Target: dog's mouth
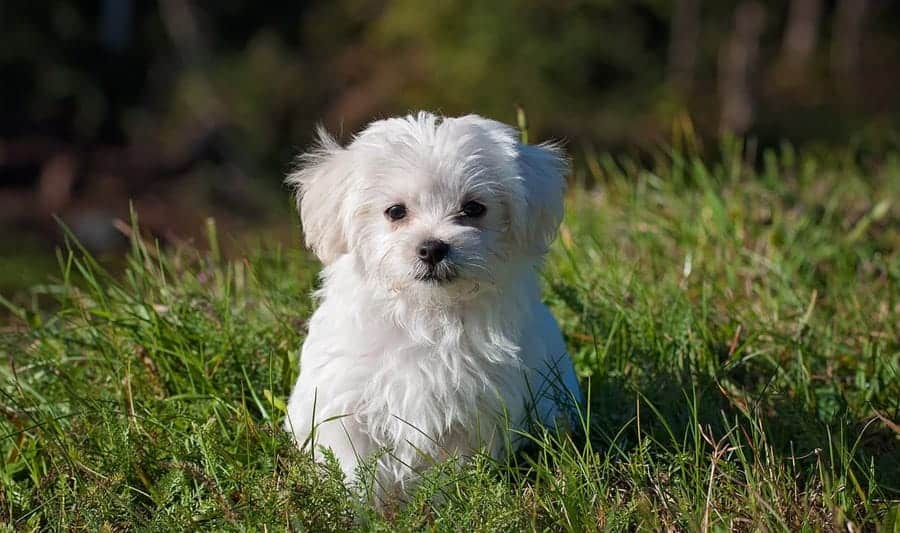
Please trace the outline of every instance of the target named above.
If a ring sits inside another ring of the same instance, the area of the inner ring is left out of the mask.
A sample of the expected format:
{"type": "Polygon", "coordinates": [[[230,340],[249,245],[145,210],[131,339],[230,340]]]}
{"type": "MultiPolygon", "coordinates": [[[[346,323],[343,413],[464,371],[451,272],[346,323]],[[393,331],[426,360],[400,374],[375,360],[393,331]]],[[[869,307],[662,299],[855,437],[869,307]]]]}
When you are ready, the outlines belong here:
{"type": "Polygon", "coordinates": [[[457,276],[456,270],[451,267],[445,267],[441,268],[434,268],[418,274],[415,276],[418,281],[425,283],[436,285],[443,285],[452,282],[457,276]]]}

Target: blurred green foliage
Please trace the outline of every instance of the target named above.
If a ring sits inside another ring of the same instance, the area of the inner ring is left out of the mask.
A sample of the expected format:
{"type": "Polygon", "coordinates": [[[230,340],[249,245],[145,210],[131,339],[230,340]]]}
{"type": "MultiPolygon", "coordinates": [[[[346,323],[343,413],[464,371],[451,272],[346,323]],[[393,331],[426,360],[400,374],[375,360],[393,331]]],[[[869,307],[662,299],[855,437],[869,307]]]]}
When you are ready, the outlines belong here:
{"type": "Polygon", "coordinates": [[[665,46],[664,30],[658,13],[643,12],[608,1],[534,2],[503,0],[492,2],[440,2],[426,12],[416,9],[417,1],[393,2],[374,26],[377,44],[409,55],[423,74],[402,80],[397,105],[428,108],[438,97],[442,110],[450,114],[468,113],[473,108],[491,116],[510,117],[510,101],[515,101],[560,129],[563,124],[571,124],[583,134],[595,133],[609,139],[629,129],[621,123],[626,116],[637,117],[654,112],[665,68],[663,54],[654,54],[653,44],[665,46]]]}
{"type": "Polygon", "coordinates": [[[315,121],[348,132],[376,117],[422,108],[453,114],[476,112],[511,122],[516,103],[529,110],[538,133],[610,148],[665,139],[671,121],[685,113],[693,117],[702,135],[718,133],[722,85],[722,57],[741,24],[741,9],[751,4],[763,15],[757,60],[748,77],[755,108],[750,134],[771,142],[786,136],[793,140],[838,139],[864,128],[888,131],[896,124],[900,107],[892,89],[900,79],[900,8],[892,2],[865,1],[856,41],[838,38],[847,1],[802,0],[702,2],[698,0],[499,0],[488,2],[445,0],[434,2],[363,0],[317,1],[266,7],[235,0],[210,4],[187,1],[82,3],[59,1],[36,4],[15,0],[0,5],[4,46],[0,52],[1,98],[16,105],[3,107],[0,135],[7,138],[39,132],[77,142],[152,142],[178,149],[200,128],[226,129],[234,157],[253,168],[275,169],[284,166],[297,146],[307,143],[315,121]],[[801,67],[785,69],[788,35],[794,4],[817,4],[821,12],[812,22],[816,45],[801,67]],[[848,74],[836,67],[834,56],[844,48],[858,59],[854,92],[840,92],[848,74]]]}

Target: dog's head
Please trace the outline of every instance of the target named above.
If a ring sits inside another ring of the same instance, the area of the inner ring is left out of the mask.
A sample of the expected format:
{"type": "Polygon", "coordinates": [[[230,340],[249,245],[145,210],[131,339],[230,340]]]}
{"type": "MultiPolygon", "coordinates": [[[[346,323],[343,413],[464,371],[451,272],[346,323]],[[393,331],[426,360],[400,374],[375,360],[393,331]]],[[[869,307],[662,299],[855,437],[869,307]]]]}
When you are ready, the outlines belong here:
{"type": "Polygon", "coordinates": [[[563,212],[565,158],[554,145],[530,146],[519,143],[517,131],[504,124],[474,115],[446,119],[428,113],[373,122],[343,148],[321,129],[318,149],[301,157],[299,167],[287,179],[295,187],[307,244],[326,265],[345,254],[353,254],[368,278],[395,292],[470,294],[485,284],[494,284],[512,266],[539,261],[556,232],[563,212]]]}

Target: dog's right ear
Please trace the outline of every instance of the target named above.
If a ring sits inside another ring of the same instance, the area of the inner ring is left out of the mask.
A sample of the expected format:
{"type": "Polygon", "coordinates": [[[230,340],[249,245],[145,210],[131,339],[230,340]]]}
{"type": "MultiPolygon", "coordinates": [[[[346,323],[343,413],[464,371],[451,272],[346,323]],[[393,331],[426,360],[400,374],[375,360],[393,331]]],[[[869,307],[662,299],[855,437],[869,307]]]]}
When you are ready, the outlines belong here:
{"type": "Polygon", "coordinates": [[[320,126],[317,131],[318,141],[314,149],[298,157],[295,169],[287,176],[286,181],[294,190],[298,209],[300,213],[306,244],[326,266],[341,255],[348,253],[348,242],[347,231],[350,226],[350,215],[347,211],[346,205],[352,181],[353,167],[347,150],[340,145],[320,126]]]}

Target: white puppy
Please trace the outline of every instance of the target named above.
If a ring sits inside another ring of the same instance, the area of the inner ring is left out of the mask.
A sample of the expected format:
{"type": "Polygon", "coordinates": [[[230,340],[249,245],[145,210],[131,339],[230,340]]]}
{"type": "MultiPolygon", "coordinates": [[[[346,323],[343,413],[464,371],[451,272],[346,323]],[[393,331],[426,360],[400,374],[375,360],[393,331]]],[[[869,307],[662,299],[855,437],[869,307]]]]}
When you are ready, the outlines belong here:
{"type": "Polygon", "coordinates": [[[463,458],[484,446],[496,458],[508,443],[517,446],[516,430],[529,430],[531,420],[553,427],[581,397],[578,382],[555,320],[540,300],[537,271],[562,217],[565,161],[556,147],[520,145],[514,128],[474,115],[451,119],[421,113],[372,123],[344,148],[321,130],[319,149],[301,157],[299,168],[286,180],[295,187],[307,243],[325,265],[318,302],[301,355],[301,372],[288,404],[286,426],[300,446],[324,446],[333,450],[349,480],[354,480],[358,463],[368,458],[375,462],[376,495],[403,494],[425,467],[449,457],[463,458]]]}

